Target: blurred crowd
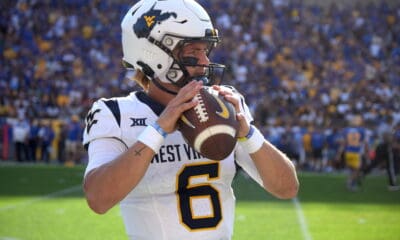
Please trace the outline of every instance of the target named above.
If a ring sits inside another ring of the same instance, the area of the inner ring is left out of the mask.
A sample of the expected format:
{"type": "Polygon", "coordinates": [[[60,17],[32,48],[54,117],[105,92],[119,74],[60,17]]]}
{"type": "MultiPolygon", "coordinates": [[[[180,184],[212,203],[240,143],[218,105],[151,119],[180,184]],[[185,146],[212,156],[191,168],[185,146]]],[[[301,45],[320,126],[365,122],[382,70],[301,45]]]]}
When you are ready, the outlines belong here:
{"type": "MultiPolygon", "coordinates": [[[[356,118],[361,118],[373,146],[386,131],[396,132],[400,123],[400,5],[389,5],[384,3],[356,4],[341,6],[333,4],[326,7],[306,4],[301,0],[210,0],[199,0],[209,12],[222,38],[222,44],[212,52],[212,61],[227,64],[223,83],[232,85],[247,96],[247,103],[253,112],[258,125],[269,140],[282,149],[299,154],[292,149],[304,149],[305,133],[320,136],[312,142],[325,148],[324,155],[329,161],[328,153],[329,139],[356,118]]],[[[82,120],[93,101],[101,97],[124,95],[136,88],[135,83],[129,79],[130,74],[121,65],[120,23],[125,12],[134,3],[129,1],[85,0],[17,0],[19,1],[1,1],[0,26],[0,123],[16,126],[22,121],[28,128],[37,124],[43,126],[50,125],[55,132],[53,138],[60,139],[61,129],[79,120],[81,132],[83,127],[82,120]]]]}

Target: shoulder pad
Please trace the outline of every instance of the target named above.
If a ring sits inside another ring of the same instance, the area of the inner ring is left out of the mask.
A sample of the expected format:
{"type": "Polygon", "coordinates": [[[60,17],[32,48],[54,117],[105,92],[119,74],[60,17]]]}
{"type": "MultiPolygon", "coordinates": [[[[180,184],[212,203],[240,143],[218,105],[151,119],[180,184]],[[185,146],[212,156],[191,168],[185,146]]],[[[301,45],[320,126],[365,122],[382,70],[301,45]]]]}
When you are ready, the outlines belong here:
{"type": "Polygon", "coordinates": [[[105,99],[103,98],[93,103],[92,107],[88,113],[85,119],[85,123],[86,125],[84,130],[83,143],[86,146],[92,141],[99,138],[114,138],[121,139],[121,131],[120,124],[121,118],[118,101],[115,99],[105,99]]]}

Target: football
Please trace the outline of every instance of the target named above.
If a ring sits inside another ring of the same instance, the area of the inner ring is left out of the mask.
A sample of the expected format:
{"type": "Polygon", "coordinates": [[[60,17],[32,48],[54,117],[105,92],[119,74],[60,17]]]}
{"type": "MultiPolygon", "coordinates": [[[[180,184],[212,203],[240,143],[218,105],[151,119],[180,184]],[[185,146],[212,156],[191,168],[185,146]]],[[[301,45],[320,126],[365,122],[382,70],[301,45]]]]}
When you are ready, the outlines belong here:
{"type": "Polygon", "coordinates": [[[223,160],[232,153],[237,141],[236,137],[239,125],[238,121],[236,119],[236,112],[233,105],[229,102],[215,90],[210,87],[203,87],[195,97],[198,103],[195,107],[184,112],[178,122],[178,127],[184,138],[187,143],[203,156],[212,160],[223,160]]]}

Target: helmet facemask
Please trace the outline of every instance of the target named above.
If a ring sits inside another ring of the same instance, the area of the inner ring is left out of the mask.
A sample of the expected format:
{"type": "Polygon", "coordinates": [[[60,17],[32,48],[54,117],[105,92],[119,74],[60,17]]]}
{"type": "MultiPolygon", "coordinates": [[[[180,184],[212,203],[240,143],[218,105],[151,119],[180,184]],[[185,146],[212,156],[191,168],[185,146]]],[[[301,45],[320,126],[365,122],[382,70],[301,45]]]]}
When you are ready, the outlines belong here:
{"type": "Polygon", "coordinates": [[[167,50],[168,54],[173,58],[173,62],[171,66],[166,75],[166,79],[178,87],[182,87],[188,83],[193,80],[203,81],[204,85],[211,85],[218,84],[222,81],[225,68],[225,66],[221,64],[211,62],[206,65],[204,64],[198,64],[199,60],[195,57],[188,56],[184,56],[183,52],[183,48],[187,45],[195,43],[205,43],[207,46],[206,53],[207,57],[220,41],[219,36],[207,36],[207,32],[212,32],[210,31],[206,31],[206,36],[199,38],[181,38],[168,35],[165,36],[166,39],[174,39],[179,41],[173,51],[167,50]],[[189,67],[200,67],[204,68],[204,72],[202,74],[198,74],[192,77],[187,69],[189,67]]]}

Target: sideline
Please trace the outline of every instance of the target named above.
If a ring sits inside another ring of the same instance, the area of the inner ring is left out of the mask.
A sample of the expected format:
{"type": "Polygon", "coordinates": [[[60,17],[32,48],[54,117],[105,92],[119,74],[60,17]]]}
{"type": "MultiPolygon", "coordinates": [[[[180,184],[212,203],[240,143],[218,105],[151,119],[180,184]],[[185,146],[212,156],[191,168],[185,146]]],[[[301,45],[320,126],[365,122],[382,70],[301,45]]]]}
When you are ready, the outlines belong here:
{"type": "Polygon", "coordinates": [[[303,212],[301,206],[300,202],[297,197],[295,198],[293,198],[292,201],[295,207],[298,220],[304,240],[312,240],[312,238],[308,229],[308,226],[303,212]]]}
{"type": "Polygon", "coordinates": [[[39,197],[36,197],[32,199],[25,201],[19,202],[14,204],[3,206],[5,207],[0,207],[0,212],[1,212],[14,209],[21,207],[30,205],[37,202],[43,201],[49,199],[55,198],[61,196],[81,190],[82,186],[81,185],[77,185],[69,188],[68,188],[55,192],[39,197]]]}

